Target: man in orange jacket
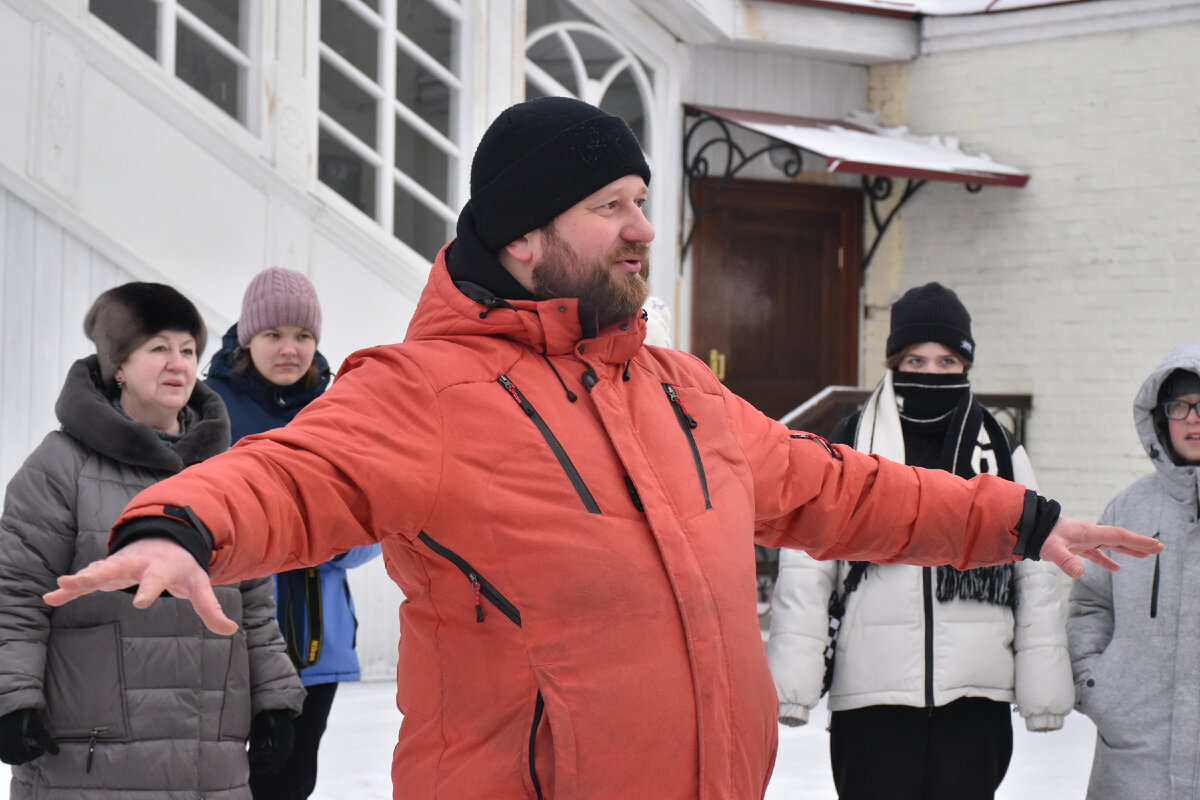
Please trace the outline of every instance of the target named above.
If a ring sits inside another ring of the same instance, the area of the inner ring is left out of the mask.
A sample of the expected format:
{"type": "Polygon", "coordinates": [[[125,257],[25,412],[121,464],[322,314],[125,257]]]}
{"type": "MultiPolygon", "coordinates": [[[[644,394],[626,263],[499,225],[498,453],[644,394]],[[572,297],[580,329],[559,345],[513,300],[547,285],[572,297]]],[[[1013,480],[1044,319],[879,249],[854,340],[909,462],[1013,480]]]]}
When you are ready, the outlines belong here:
{"type": "Polygon", "coordinates": [[[236,631],[212,597],[211,584],[317,564],[356,545],[381,542],[389,574],[403,590],[397,699],[404,718],[392,765],[395,798],[761,798],[770,775],[776,746],[776,701],[756,618],[752,543],[805,549],[818,557],[968,567],[1042,555],[1076,576],[1083,571],[1076,554],[1113,568],[1098,546],[1136,555],[1157,551],[1157,542],[1058,516],[1057,504],[989,475],[967,482],[944,472],[909,468],[786,429],[726,390],[705,365],[687,354],[643,345],[648,245],[654,232],[642,213],[650,173],[633,133],[622,121],[578,100],[543,98],[511,107],[490,126],[477,151],[456,238],[439,253],[403,344],[363,350],[348,358],[332,388],[284,428],[244,439],[232,450],[151,487],[133,500],[114,528],[109,558],[64,579],[46,599],[55,606],[83,593],[139,585],[133,604],[146,607],[164,590],[190,599],[212,631],[236,631]]]}

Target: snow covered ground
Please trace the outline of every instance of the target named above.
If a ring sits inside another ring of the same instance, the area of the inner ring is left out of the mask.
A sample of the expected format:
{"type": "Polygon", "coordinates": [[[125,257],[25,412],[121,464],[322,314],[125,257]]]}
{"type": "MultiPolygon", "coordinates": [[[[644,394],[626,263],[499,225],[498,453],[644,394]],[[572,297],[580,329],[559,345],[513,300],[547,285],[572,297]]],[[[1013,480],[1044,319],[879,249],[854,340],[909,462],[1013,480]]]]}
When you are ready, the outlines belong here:
{"type": "MultiPolygon", "coordinates": [[[[386,800],[391,797],[389,768],[400,717],[394,702],[394,684],[390,682],[348,683],[340,686],[321,751],[318,786],[311,800],[386,800]]],[[[1086,717],[1072,713],[1062,731],[1046,734],[1029,734],[1017,719],[1013,761],[997,800],[1029,800],[1033,798],[1053,798],[1057,800],[1082,800],[1085,793],[1094,740],[1094,728],[1086,717]]],[[[814,724],[794,729],[780,727],[780,750],[775,771],[766,800],[835,800],[828,764],[827,737],[824,727],[827,715],[822,704],[812,714],[814,724]]],[[[7,781],[0,789],[0,800],[8,800],[7,781]]]]}

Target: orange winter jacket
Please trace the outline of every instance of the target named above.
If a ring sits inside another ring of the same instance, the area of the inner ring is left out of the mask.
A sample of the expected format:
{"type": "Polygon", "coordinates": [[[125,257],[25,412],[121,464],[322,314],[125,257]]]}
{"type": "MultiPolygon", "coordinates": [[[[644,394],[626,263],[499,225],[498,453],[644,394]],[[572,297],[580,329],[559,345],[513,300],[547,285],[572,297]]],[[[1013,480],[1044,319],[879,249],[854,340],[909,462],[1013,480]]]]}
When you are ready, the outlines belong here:
{"type": "Polygon", "coordinates": [[[214,536],[211,575],[218,584],[318,563],[358,545],[381,541],[388,573],[402,589],[397,701],[404,717],[393,761],[394,798],[609,800],[762,798],[772,768],[777,736],[775,693],[758,627],[753,543],[806,549],[817,557],[969,567],[1012,560],[1024,489],[987,475],[965,482],[943,471],[911,469],[791,431],[728,392],[703,363],[682,352],[643,346],[644,322],[634,318],[584,339],[575,300],[518,301],[493,308],[470,299],[449,279],[442,252],[402,344],[359,351],[348,359],[332,387],[286,427],[243,439],[235,448],[140,493],[121,520],[162,513],[164,505],[190,506],[214,536]]]}

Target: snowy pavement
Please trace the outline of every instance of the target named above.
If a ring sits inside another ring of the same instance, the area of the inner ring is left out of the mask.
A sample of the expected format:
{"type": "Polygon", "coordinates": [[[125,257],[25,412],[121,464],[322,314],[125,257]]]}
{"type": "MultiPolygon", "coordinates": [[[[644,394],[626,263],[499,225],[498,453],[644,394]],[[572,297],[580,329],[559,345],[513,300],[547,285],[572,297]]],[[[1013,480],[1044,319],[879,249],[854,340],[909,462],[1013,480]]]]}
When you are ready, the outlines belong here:
{"type": "MultiPolygon", "coordinates": [[[[340,685],[321,750],[318,785],[311,800],[387,800],[390,796],[390,762],[400,718],[394,702],[394,684],[390,682],[349,683],[340,685]]],[[[1035,800],[1048,797],[1057,800],[1082,800],[1085,793],[1094,740],[1094,728],[1088,719],[1078,714],[1071,714],[1062,732],[1029,734],[1019,720],[1015,720],[1013,761],[996,800],[1035,800]]],[[[794,729],[780,727],[780,747],[774,775],[766,796],[768,800],[835,800],[828,764],[827,735],[824,730],[827,715],[822,704],[812,714],[814,724],[794,729]]],[[[0,800],[8,800],[7,780],[0,788],[0,800]]]]}

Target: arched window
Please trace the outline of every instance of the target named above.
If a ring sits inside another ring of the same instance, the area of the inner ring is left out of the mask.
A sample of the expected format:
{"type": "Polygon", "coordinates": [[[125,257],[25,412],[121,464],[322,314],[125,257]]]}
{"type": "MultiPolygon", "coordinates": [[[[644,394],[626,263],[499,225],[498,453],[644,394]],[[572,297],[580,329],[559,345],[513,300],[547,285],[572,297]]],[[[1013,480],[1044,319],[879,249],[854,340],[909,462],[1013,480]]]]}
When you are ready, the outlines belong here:
{"type": "Polygon", "coordinates": [[[528,13],[530,28],[526,42],[526,99],[544,96],[572,96],[598,106],[607,112],[624,119],[636,134],[653,168],[652,137],[655,107],[653,85],[646,67],[627,46],[600,26],[580,18],[578,12],[564,3],[551,0],[530,0],[528,13]]]}

